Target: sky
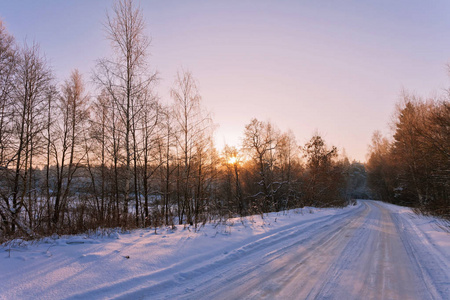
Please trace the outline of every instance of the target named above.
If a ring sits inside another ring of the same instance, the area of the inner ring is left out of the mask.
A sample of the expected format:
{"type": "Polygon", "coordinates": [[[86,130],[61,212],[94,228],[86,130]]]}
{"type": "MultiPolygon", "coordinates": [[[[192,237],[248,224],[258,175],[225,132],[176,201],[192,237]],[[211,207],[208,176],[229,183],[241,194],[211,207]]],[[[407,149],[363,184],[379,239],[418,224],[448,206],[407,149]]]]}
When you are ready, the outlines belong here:
{"type": "MultiPolygon", "coordinates": [[[[350,159],[365,161],[372,134],[376,129],[389,135],[395,104],[399,101],[402,89],[427,97],[440,94],[450,85],[446,64],[450,62],[450,1],[185,1],[162,1],[144,1],[140,3],[146,22],[146,34],[151,37],[149,62],[152,69],[159,72],[160,81],[156,89],[163,103],[171,103],[169,92],[178,70],[182,68],[190,70],[198,82],[203,106],[212,113],[214,122],[218,125],[215,135],[216,145],[220,149],[225,143],[239,147],[245,126],[253,118],[274,123],[281,131],[293,130],[299,145],[303,145],[318,131],[329,144],[345,150],[350,159]]],[[[88,84],[98,59],[111,55],[110,45],[106,39],[103,24],[107,10],[111,8],[113,1],[95,0],[36,1],[32,0],[9,1],[0,0],[0,17],[19,43],[37,41],[52,67],[57,81],[62,83],[76,67],[80,70],[88,84]]]]}

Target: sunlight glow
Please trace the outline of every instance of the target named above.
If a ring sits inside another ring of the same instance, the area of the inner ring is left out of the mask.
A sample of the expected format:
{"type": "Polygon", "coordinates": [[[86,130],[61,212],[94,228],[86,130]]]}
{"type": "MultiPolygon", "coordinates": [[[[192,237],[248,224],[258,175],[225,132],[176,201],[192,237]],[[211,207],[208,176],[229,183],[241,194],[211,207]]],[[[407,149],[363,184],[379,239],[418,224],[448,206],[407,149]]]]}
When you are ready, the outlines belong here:
{"type": "Polygon", "coordinates": [[[236,164],[237,162],[237,157],[235,156],[233,156],[229,158],[228,161],[229,164],[236,164]]]}

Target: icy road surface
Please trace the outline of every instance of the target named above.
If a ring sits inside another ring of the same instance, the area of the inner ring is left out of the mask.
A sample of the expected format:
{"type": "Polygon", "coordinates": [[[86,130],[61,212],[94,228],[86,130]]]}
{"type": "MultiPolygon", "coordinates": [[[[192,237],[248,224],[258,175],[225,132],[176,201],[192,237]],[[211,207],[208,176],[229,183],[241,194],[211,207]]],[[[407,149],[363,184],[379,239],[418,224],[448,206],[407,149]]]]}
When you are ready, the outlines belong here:
{"type": "MultiPolygon", "coordinates": [[[[215,299],[398,299],[450,299],[449,253],[439,253],[413,225],[385,206],[373,201],[363,201],[363,205],[347,213],[295,224],[276,233],[248,243],[208,265],[179,274],[179,281],[175,289],[169,283],[169,290],[162,287],[160,295],[166,298],[215,299]]],[[[152,297],[151,286],[147,291],[148,298],[152,297]]],[[[146,295],[146,291],[138,291],[136,295],[146,295]]]]}
{"type": "Polygon", "coordinates": [[[357,206],[340,209],[320,210],[312,214],[307,213],[287,215],[272,214],[264,219],[237,221],[224,232],[209,224],[199,234],[180,229],[170,235],[155,235],[150,231],[126,234],[115,240],[58,240],[56,245],[46,252],[47,245],[29,246],[22,252],[12,252],[11,258],[0,257],[0,263],[6,263],[6,272],[0,272],[0,298],[9,299],[47,298],[92,299],[116,298],[123,299],[450,299],[450,235],[446,224],[433,218],[414,215],[409,209],[374,201],[359,201],[357,206]]]}

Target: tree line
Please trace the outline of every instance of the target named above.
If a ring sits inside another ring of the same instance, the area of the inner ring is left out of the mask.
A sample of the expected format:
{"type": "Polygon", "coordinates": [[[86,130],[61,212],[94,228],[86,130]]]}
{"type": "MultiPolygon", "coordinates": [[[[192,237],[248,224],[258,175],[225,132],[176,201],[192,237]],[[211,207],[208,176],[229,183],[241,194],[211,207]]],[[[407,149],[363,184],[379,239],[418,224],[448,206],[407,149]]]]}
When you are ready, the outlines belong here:
{"type": "Polygon", "coordinates": [[[391,138],[384,137],[377,130],[373,135],[367,164],[368,178],[368,184],[379,199],[397,204],[415,207],[424,213],[437,215],[450,219],[450,201],[449,197],[450,187],[450,105],[447,94],[435,99],[425,99],[404,92],[402,98],[395,111],[393,126],[393,134],[391,138]]]}
{"type": "Polygon", "coordinates": [[[344,206],[351,197],[367,197],[365,166],[340,156],[336,147],[328,147],[319,134],[314,135],[306,145],[299,147],[292,132],[280,132],[274,124],[253,119],[245,126],[242,147],[226,146],[220,154],[213,144],[214,125],[210,115],[202,106],[197,82],[190,71],[183,70],[178,72],[171,91],[172,105],[163,105],[155,91],[159,74],[149,71],[148,56],[149,39],[145,34],[145,25],[142,12],[131,0],[123,0],[115,3],[106,17],[105,28],[114,56],[97,60],[91,79],[99,92],[94,96],[88,94],[83,76],[76,68],[62,84],[56,84],[54,76],[37,43],[20,47],[0,21],[0,239],[22,236],[32,237],[57,233],[76,233],[100,227],[121,227],[128,228],[185,224],[197,226],[214,219],[275,211],[308,205],[321,206],[344,206]]]}

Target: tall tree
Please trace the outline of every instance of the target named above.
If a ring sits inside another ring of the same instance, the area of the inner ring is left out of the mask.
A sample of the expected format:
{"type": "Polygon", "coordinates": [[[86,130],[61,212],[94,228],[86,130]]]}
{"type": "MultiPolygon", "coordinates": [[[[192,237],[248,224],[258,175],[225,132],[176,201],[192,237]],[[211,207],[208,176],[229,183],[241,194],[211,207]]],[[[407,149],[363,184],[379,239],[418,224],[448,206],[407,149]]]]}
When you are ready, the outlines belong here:
{"type": "Polygon", "coordinates": [[[10,35],[8,33],[1,20],[0,21],[0,168],[6,168],[9,163],[7,152],[11,144],[10,140],[11,134],[11,121],[12,113],[11,108],[13,104],[13,99],[12,94],[15,85],[14,83],[17,72],[18,53],[14,42],[14,38],[10,35]]]}
{"type": "MultiPolygon", "coordinates": [[[[149,94],[144,98],[141,122],[140,122],[142,130],[142,150],[140,164],[142,171],[142,191],[144,199],[143,220],[144,227],[147,225],[149,218],[149,198],[151,190],[150,181],[153,176],[163,163],[162,158],[163,151],[160,146],[162,138],[159,131],[160,131],[159,121],[162,113],[156,98],[153,94],[149,94]]],[[[136,205],[136,209],[138,209],[138,205],[136,205]]]]}
{"type": "Polygon", "coordinates": [[[226,145],[223,151],[224,160],[224,164],[226,168],[226,179],[225,181],[226,185],[225,189],[226,189],[225,195],[227,200],[226,207],[228,215],[232,216],[233,212],[237,212],[240,215],[244,215],[244,210],[247,209],[247,205],[244,201],[243,191],[241,182],[240,177],[240,166],[243,160],[242,155],[235,147],[231,147],[226,145]]]}
{"type": "Polygon", "coordinates": [[[8,216],[10,213],[9,189],[5,189],[10,183],[6,180],[9,176],[9,166],[12,162],[12,156],[10,151],[13,151],[12,144],[12,124],[13,110],[11,109],[13,104],[13,98],[12,94],[14,90],[16,73],[17,73],[17,65],[18,55],[13,36],[10,36],[0,19],[0,179],[0,184],[3,188],[0,191],[1,198],[0,201],[0,222],[1,220],[0,229],[7,231],[9,228],[9,220],[8,216]]]}
{"type": "MultiPolygon", "coordinates": [[[[105,25],[107,37],[110,41],[114,54],[112,59],[107,58],[99,60],[96,72],[94,76],[97,83],[109,93],[115,104],[120,120],[124,125],[125,168],[124,207],[123,222],[127,222],[132,179],[134,169],[136,174],[137,154],[135,150],[137,144],[136,137],[136,125],[138,121],[138,115],[141,109],[139,99],[145,95],[156,78],[156,73],[148,74],[147,50],[151,40],[145,34],[145,25],[142,10],[134,5],[132,0],[122,0],[115,2],[111,14],[108,13],[105,25]]],[[[138,207],[136,207],[136,216],[138,213],[138,207]]]]}
{"type": "Polygon", "coordinates": [[[56,183],[53,219],[52,219],[54,226],[58,226],[62,211],[66,206],[70,192],[72,181],[75,173],[80,166],[86,155],[85,147],[83,147],[86,127],[85,127],[88,117],[88,97],[84,91],[84,86],[81,75],[78,70],[74,70],[69,79],[63,84],[57,107],[58,113],[61,117],[59,121],[55,123],[55,131],[52,140],[56,166],[56,183]]]}
{"type": "Polygon", "coordinates": [[[275,205],[276,194],[281,184],[274,178],[274,170],[276,159],[276,152],[279,139],[279,131],[269,122],[263,122],[253,118],[250,123],[245,128],[243,144],[244,149],[247,151],[258,171],[259,176],[257,183],[260,188],[257,191],[253,196],[263,213],[264,212],[271,210],[273,205],[275,205]]]}
{"type": "Polygon", "coordinates": [[[337,157],[337,148],[333,146],[329,149],[326,145],[325,142],[319,134],[315,134],[311,139],[304,147],[305,157],[307,160],[306,165],[307,171],[305,181],[305,191],[307,199],[309,205],[319,206],[336,205],[342,205],[344,195],[342,195],[341,190],[344,184],[343,170],[334,162],[337,157]]]}
{"type": "Polygon", "coordinates": [[[279,174],[278,179],[281,185],[282,200],[277,209],[287,209],[287,208],[297,204],[297,200],[299,200],[299,178],[302,171],[298,148],[293,131],[289,131],[280,136],[277,149],[277,163],[279,174]]]}
{"type": "Polygon", "coordinates": [[[210,117],[202,111],[200,103],[201,99],[195,79],[189,71],[178,72],[174,87],[171,91],[171,95],[174,100],[174,119],[177,124],[177,142],[179,150],[180,164],[181,193],[183,198],[181,205],[181,210],[179,214],[180,222],[185,214],[187,223],[193,224],[194,219],[197,215],[195,203],[201,200],[201,185],[203,184],[202,169],[205,165],[204,148],[210,138],[212,125],[210,117]],[[195,182],[195,178],[200,181],[195,182]],[[197,191],[194,190],[197,185],[197,191]]]}
{"type": "MultiPolygon", "coordinates": [[[[93,155],[95,155],[94,162],[96,162],[100,169],[99,175],[97,177],[91,165],[91,160],[87,155],[88,169],[90,170],[93,192],[95,199],[95,205],[97,210],[98,222],[103,223],[106,216],[107,208],[106,210],[107,200],[107,170],[108,154],[107,150],[108,146],[108,128],[110,115],[111,103],[107,91],[102,91],[98,97],[97,96],[92,105],[93,110],[97,112],[89,120],[91,124],[90,135],[92,137],[95,144],[93,151],[93,155]]],[[[109,206],[108,215],[114,215],[112,208],[111,201],[109,201],[109,206]]]]}
{"type": "Polygon", "coordinates": [[[165,224],[169,225],[170,201],[172,192],[171,187],[173,179],[173,173],[177,170],[174,152],[174,148],[176,148],[176,139],[173,121],[173,114],[172,107],[164,107],[161,111],[161,116],[162,122],[160,123],[161,129],[161,137],[159,140],[160,165],[161,164],[160,172],[161,182],[161,192],[163,196],[163,212],[165,224]]]}
{"type": "Polygon", "coordinates": [[[52,77],[51,73],[44,58],[40,54],[38,45],[34,42],[31,46],[25,45],[20,53],[15,84],[14,97],[15,101],[12,107],[14,111],[13,132],[14,135],[13,140],[14,150],[12,158],[15,164],[12,185],[11,197],[12,203],[11,209],[13,220],[12,230],[14,231],[17,218],[24,204],[25,198],[29,199],[30,181],[31,173],[33,169],[33,155],[36,147],[38,135],[44,130],[46,122],[43,111],[46,111],[46,105],[45,100],[50,84],[52,77]]]}

